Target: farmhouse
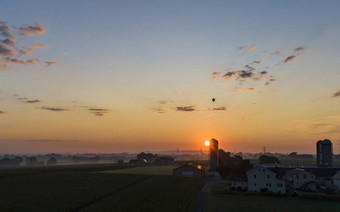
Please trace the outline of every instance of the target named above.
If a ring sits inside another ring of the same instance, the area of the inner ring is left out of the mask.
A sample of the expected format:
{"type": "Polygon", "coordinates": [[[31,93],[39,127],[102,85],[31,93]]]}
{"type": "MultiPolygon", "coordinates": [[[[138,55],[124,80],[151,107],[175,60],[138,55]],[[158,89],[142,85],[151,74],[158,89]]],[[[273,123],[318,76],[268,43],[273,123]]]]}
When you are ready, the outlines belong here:
{"type": "Polygon", "coordinates": [[[294,189],[305,190],[312,191],[316,191],[316,183],[315,185],[316,179],[316,175],[312,173],[308,172],[303,169],[293,169],[288,171],[287,171],[284,177],[285,182],[286,180],[286,185],[294,189]]]}
{"type": "Polygon", "coordinates": [[[336,187],[337,185],[337,189],[340,190],[340,169],[333,177],[333,183],[336,187]]]}
{"type": "Polygon", "coordinates": [[[203,177],[205,174],[205,170],[199,165],[187,164],[180,167],[173,169],[173,175],[176,176],[194,177],[203,177]]]}
{"type": "Polygon", "coordinates": [[[246,172],[248,181],[248,190],[253,191],[258,191],[256,192],[262,191],[279,192],[283,193],[286,192],[286,185],[284,180],[278,175],[273,171],[263,167],[259,166],[252,168],[246,172]]]}
{"type": "Polygon", "coordinates": [[[243,174],[232,174],[227,181],[226,181],[232,190],[246,190],[248,187],[247,175],[243,174]]]}

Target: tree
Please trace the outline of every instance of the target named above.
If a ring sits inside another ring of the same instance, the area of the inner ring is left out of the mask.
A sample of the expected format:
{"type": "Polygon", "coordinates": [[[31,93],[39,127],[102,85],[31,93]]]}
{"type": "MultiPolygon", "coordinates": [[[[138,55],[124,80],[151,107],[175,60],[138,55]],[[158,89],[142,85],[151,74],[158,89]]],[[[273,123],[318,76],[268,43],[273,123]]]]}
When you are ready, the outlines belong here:
{"type": "Polygon", "coordinates": [[[26,159],[26,165],[29,166],[34,166],[38,164],[38,162],[36,157],[30,157],[26,159]]]}
{"type": "Polygon", "coordinates": [[[57,160],[53,157],[51,158],[47,161],[47,165],[50,166],[56,165],[57,164],[57,160]]]}
{"type": "Polygon", "coordinates": [[[298,153],[297,155],[297,152],[291,152],[289,155],[289,157],[297,157],[298,153]]]}
{"type": "Polygon", "coordinates": [[[259,158],[259,163],[262,164],[271,164],[275,163],[280,164],[280,162],[278,158],[274,156],[261,155],[259,158]]]}
{"type": "Polygon", "coordinates": [[[225,152],[221,149],[218,150],[219,158],[219,165],[218,170],[220,174],[223,178],[231,174],[245,174],[246,171],[252,167],[249,160],[243,160],[241,156],[239,155],[235,155],[232,157],[230,152],[225,152]]]}

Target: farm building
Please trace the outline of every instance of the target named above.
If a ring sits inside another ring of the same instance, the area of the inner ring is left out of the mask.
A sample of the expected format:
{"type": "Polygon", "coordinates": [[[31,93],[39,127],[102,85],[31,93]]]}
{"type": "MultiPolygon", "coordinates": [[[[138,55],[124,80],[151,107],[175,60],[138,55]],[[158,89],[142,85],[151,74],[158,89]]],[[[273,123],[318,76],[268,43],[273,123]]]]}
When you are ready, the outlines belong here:
{"type": "Polygon", "coordinates": [[[230,176],[230,177],[227,181],[228,184],[232,190],[246,190],[248,188],[248,184],[247,177],[245,174],[240,174],[236,175],[234,174],[230,176]]]}
{"type": "Polygon", "coordinates": [[[333,183],[336,187],[337,185],[337,189],[340,190],[340,169],[333,177],[333,183]]]}
{"type": "Polygon", "coordinates": [[[316,179],[316,175],[312,173],[308,172],[303,169],[293,169],[286,172],[284,177],[283,178],[285,179],[287,186],[289,186],[294,189],[304,190],[315,191],[316,189],[316,183],[315,185],[316,179]]]}
{"type": "Polygon", "coordinates": [[[282,180],[280,176],[273,171],[263,167],[259,166],[252,168],[246,172],[248,181],[248,190],[253,191],[262,191],[279,192],[283,193],[286,192],[286,185],[284,180],[282,180]]]}
{"type": "Polygon", "coordinates": [[[173,169],[173,175],[176,176],[194,177],[203,177],[205,174],[205,169],[201,166],[199,165],[188,164],[181,166],[177,168],[173,169]]]}

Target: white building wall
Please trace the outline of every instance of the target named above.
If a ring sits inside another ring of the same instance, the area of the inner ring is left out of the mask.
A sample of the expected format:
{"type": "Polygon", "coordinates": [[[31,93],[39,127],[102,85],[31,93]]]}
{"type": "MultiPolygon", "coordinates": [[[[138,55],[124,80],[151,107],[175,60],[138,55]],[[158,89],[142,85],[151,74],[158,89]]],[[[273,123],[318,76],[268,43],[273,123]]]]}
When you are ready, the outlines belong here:
{"type": "Polygon", "coordinates": [[[241,188],[243,189],[247,188],[248,184],[248,182],[244,181],[226,181],[229,183],[230,187],[235,187],[237,190],[237,188],[241,188]]]}
{"type": "Polygon", "coordinates": [[[247,171],[248,185],[248,190],[253,191],[261,191],[261,189],[267,189],[268,191],[275,192],[280,192],[284,193],[286,189],[285,188],[285,182],[284,180],[276,179],[276,174],[270,170],[262,167],[255,167],[247,171]]]}
{"type": "Polygon", "coordinates": [[[333,183],[336,187],[337,185],[337,189],[340,190],[340,179],[333,179],[333,183]]]}
{"type": "Polygon", "coordinates": [[[288,181],[289,182],[291,182],[294,189],[297,189],[311,182],[315,182],[316,178],[317,177],[313,174],[309,172],[303,171],[297,171],[291,174],[289,172],[285,175],[284,179],[288,181]]]}

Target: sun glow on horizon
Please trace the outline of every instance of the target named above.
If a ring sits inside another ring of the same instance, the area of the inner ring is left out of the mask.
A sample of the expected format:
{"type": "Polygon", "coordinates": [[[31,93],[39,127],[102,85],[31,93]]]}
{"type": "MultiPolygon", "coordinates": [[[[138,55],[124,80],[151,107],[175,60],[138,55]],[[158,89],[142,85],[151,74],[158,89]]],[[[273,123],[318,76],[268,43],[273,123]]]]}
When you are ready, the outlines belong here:
{"type": "Polygon", "coordinates": [[[209,146],[210,145],[210,141],[207,140],[204,142],[205,146],[209,146]]]}

